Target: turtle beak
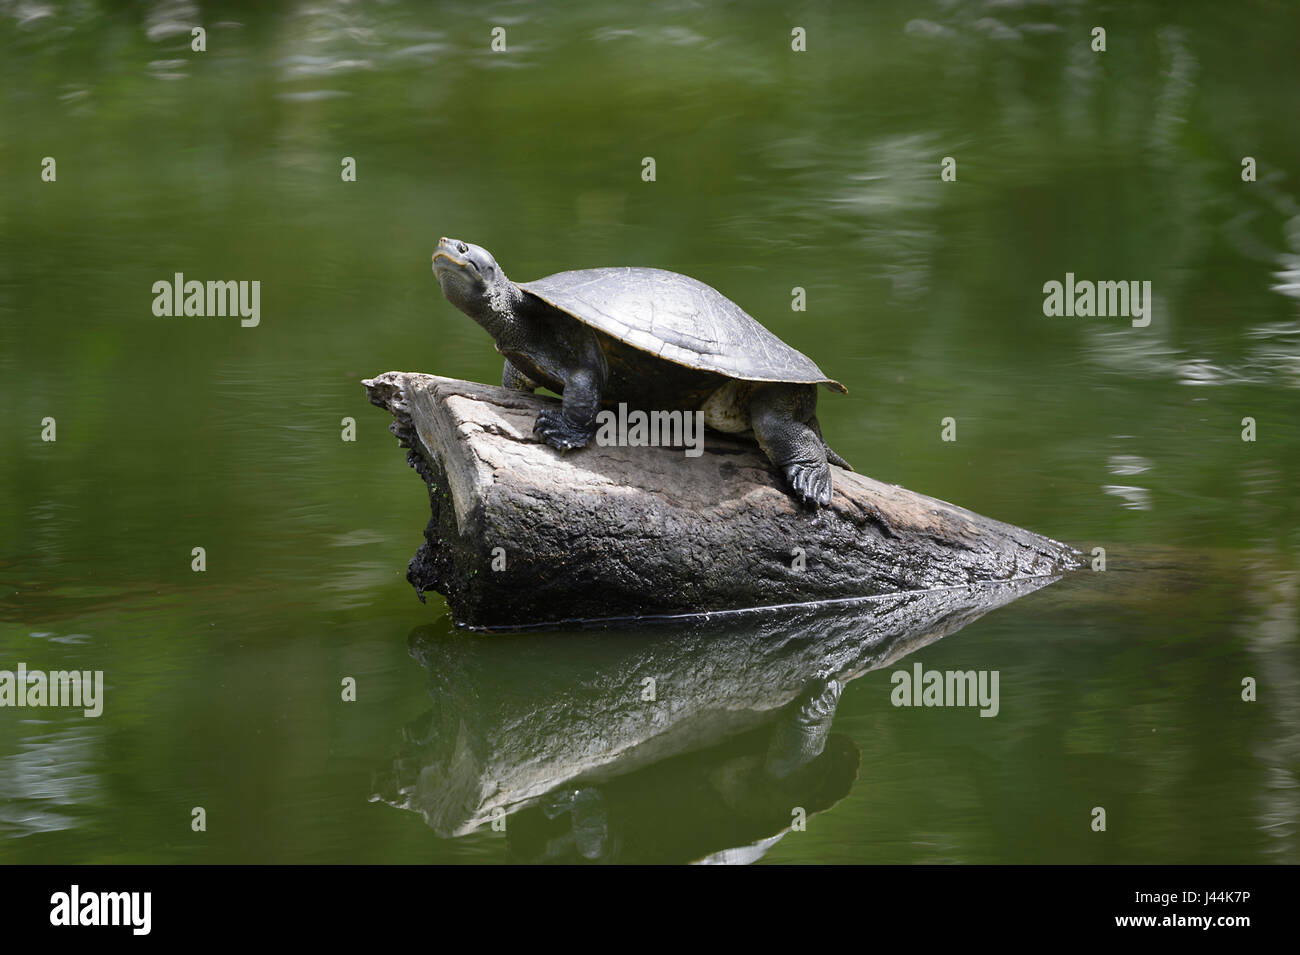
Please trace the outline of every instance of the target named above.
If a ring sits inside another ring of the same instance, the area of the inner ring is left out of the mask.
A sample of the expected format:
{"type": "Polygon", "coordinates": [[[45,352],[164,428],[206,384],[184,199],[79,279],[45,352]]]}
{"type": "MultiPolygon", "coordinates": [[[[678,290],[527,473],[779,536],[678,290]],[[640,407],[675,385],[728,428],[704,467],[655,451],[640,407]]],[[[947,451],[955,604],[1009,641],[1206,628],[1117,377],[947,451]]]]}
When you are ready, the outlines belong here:
{"type": "Polygon", "coordinates": [[[432,258],[432,266],[436,270],[439,259],[445,259],[453,265],[462,269],[468,265],[468,261],[457,256],[453,251],[457,240],[441,237],[432,258]]]}

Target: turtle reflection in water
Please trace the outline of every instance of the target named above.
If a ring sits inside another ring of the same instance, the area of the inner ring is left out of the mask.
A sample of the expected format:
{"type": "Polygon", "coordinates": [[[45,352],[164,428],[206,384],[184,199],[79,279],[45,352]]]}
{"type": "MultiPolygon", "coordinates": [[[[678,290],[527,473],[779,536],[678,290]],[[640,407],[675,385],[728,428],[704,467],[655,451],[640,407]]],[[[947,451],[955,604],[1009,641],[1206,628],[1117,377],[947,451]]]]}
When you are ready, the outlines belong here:
{"type": "Polygon", "coordinates": [[[560,408],[540,411],[533,431],[561,452],[585,446],[593,437],[601,404],[623,403],[639,409],[703,411],[705,425],[721,432],[752,433],[797,499],[812,507],[829,505],[832,496],[830,463],[852,470],[823,440],[815,413],[818,384],[843,394],[845,386],[825,376],[812,360],[786,344],[719,292],[688,276],[652,268],[604,268],[564,272],[521,285],[510,282],[487,250],[456,239],[440,238],[432,266],[445,297],[486,329],[505,358],[503,386],[529,392],[541,385],[563,396],[560,408]]]}
{"type": "Polygon", "coordinates": [[[792,828],[802,828],[798,821],[826,811],[847,796],[858,775],[861,753],[851,738],[830,731],[843,685],[836,680],[818,679],[773,723],[704,750],[679,754],[627,776],[561,787],[511,818],[506,837],[512,861],[532,863],[617,863],[660,864],[686,862],[745,864],[757,861],[792,828]]]}

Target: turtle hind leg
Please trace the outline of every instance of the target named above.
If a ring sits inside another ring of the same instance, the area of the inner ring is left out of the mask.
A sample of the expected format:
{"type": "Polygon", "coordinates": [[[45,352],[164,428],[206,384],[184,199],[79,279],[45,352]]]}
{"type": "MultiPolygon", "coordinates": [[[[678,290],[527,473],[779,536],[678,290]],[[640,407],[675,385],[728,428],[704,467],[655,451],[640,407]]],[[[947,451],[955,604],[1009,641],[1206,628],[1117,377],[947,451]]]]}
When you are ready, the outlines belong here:
{"type": "Polygon", "coordinates": [[[812,507],[827,506],[831,503],[832,487],[825,443],[810,423],[816,403],[816,385],[776,384],[756,389],[750,401],[750,414],[753,431],[760,447],[782,474],[789,489],[800,502],[812,507]]]}
{"type": "Polygon", "coordinates": [[[819,423],[815,415],[809,419],[808,424],[822,441],[824,449],[828,462],[851,472],[855,470],[849,463],[830,448],[822,435],[819,423]]]}
{"type": "Polygon", "coordinates": [[[774,778],[787,778],[823,754],[844,685],[834,679],[819,678],[812,683],[775,725],[765,760],[764,770],[774,778]]]}

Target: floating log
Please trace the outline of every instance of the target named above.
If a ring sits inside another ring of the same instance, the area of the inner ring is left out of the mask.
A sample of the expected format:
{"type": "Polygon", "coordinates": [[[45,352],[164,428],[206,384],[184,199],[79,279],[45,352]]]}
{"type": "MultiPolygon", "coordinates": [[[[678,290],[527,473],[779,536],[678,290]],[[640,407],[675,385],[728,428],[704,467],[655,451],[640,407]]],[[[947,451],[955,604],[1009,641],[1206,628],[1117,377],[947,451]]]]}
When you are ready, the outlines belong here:
{"type": "Polygon", "coordinates": [[[407,461],[427,483],[431,514],[424,541],[408,566],[408,579],[419,593],[441,592],[458,622],[473,627],[510,628],[594,619],[703,612],[853,598],[997,581],[1056,576],[1081,565],[1079,552],[1064,544],[942,501],[835,467],[832,506],[813,512],[795,502],[753,440],[710,432],[698,458],[669,447],[591,446],[562,455],[532,435],[537,412],[557,399],[419,373],[389,372],[364,382],[370,401],[394,415],[390,429],[408,451],[407,461]]]}

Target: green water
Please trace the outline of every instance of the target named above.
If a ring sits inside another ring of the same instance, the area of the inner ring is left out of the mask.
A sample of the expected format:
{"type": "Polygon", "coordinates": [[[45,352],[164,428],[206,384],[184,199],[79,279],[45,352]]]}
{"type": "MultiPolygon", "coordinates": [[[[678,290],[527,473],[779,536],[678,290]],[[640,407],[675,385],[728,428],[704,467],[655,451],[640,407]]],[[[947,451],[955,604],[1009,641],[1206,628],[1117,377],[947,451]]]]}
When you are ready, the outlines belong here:
{"type": "MultiPolygon", "coordinates": [[[[411,741],[445,745],[464,726],[486,726],[474,752],[525,756],[559,746],[591,691],[673,634],[481,638],[453,632],[436,595],[421,606],[403,578],[427,517],[425,494],[358,380],[392,368],[497,382],[501,363],[484,333],[440,297],[428,260],[440,234],[485,244],[517,281],[571,268],[637,264],[686,272],[720,289],[851,389],[847,398],[824,393],[818,415],[832,445],[864,472],[1107,555],[1105,573],[1083,572],[995,611],[898,665],[1001,673],[1001,711],[891,706],[890,665],[846,683],[832,732],[858,769],[823,812],[753,855],[772,862],[1300,862],[1300,574],[1297,496],[1300,366],[1299,6],[1263,1],[1154,5],[958,3],[534,4],[0,4],[0,668],[103,670],[107,695],[97,720],[66,709],[0,709],[0,862],[493,862],[536,857],[543,803],[512,807],[506,825],[446,838],[416,815],[371,799],[411,741]],[[260,320],[154,316],[152,284],[185,277],[260,281],[260,320]],[[1044,317],[1043,284],[1078,279],[1151,281],[1153,320],[1044,317]],[[516,721],[491,722],[472,700],[505,696],[516,721]],[[189,23],[206,25],[206,52],[191,51],[189,23]],[[1106,52],[1089,49],[1096,25],[1107,28],[1106,52]],[[793,27],[807,30],[807,52],[791,51],[793,27]],[[1258,681],[1257,702],[1241,701],[1243,678],[1258,681]],[[940,180],[942,158],[956,159],[956,182],[940,180]],[[1108,812],[1104,834],[1089,828],[1095,806],[1108,812]],[[806,289],[807,311],[791,310],[792,288],[806,289]],[[506,51],[491,51],[493,27],[506,28],[506,51]],[[955,418],[957,441],[940,440],[943,418],[955,418]]],[[[750,771],[771,727],[728,724],[727,693],[748,684],[732,649],[763,634],[741,624],[696,647],[680,672],[717,673],[668,701],[676,736],[634,764],[602,756],[599,778],[553,781],[602,801],[631,858],[684,859],[765,840],[779,829],[745,824],[721,781],[750,771]],[[672,791],[674,829],[650,796],[672,791]]],[[[502,763],[480,783],[489,791],[520,767],[502,763]]],[[[755,712],[787,701],[754,695],[755,712]]]]}

